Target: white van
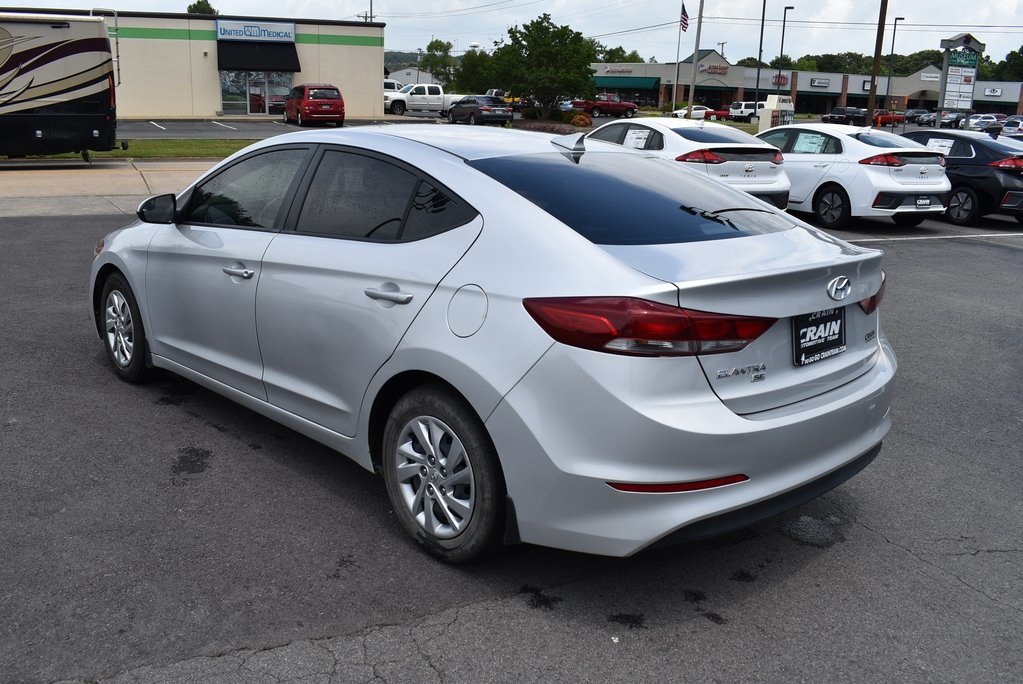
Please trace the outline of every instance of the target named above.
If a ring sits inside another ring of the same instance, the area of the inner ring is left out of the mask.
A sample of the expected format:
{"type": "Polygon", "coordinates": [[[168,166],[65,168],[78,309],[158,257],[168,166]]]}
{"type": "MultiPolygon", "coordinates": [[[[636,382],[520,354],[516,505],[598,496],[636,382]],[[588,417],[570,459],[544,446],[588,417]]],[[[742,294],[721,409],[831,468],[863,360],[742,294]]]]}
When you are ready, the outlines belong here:
{"type": "Polygon", "coordinates": [[[750,101],[743,101],[741,102],[733,102],[729,108],[729,119],[735,121],[741,121],[750,122],[752,117],[756,111],[759,117],[759,110],[765,109],[766,101],[761,101],[756,103],[756,107],[754,109],[754,102],[750,101]]]}

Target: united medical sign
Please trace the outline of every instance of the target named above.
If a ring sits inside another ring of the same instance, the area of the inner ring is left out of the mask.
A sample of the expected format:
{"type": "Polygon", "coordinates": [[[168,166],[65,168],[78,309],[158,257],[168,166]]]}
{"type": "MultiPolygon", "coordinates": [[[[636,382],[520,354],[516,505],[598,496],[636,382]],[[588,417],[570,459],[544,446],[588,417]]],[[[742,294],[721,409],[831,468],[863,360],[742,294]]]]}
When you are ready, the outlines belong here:
{"type": "Polygon", "coordinates": [[[223,20],[217,19],[217,39],[243,41],[295,43],[295,23],[277,23],[223,20]]]}

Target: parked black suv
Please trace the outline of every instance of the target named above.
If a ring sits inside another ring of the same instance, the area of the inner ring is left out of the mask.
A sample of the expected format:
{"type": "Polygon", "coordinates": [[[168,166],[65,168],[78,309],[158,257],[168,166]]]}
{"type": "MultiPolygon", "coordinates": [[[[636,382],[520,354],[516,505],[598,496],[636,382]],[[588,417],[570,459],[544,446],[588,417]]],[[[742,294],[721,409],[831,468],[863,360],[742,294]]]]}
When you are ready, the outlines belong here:
{"type": "Polygon", "coordinates": [[[1023,224],[1023,142],[1002,136],[995,138],[986,133],[972,131],[940,130],[922,130],[908,131],[902,135],[945,155],[945,172],[951,183],[951,192],[944,217],[955,225],[971,225],[982,215],[996,213],[1013,216],[1023,224]]]}
{"type": "Polygon", "coordinates": [[[925,114],[929,113],[927,109],[918,109],[910,108],[905,111],[905,121],[908,123],[918,123],[918,117],[925,114]]]}
{"type": "Polygon", "coordinates": [[[830,123],[862,126],[866,126],[867,116],[866,109],[851,107],[835,107],[830,114],[823,115],[821,119],[822,123],[830,123]]]}

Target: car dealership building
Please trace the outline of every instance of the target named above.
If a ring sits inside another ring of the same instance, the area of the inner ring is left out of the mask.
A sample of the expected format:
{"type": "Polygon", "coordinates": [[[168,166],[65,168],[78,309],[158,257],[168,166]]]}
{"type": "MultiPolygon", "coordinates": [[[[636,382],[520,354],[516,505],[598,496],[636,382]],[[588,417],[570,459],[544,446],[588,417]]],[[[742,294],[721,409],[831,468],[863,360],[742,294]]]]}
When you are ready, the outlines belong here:
{"type": "MultiPolygon", "coordinates": [[[[331,83],[341,88],[349,117],[374,117],[383,115],[381,87],[384,71],[384,27],[383,23],[166,13],[117,12],[116,16],[109,10],[94,10],[95,14],[106,16],[115,63],[118,116],[124,118],[204,118],[229,115],[280,116],[280,99],[292,86],[304,83],[331,83]]],[[[3,9],[9,13],[88,15],[89,11],[52,9],[3,9]]]]}

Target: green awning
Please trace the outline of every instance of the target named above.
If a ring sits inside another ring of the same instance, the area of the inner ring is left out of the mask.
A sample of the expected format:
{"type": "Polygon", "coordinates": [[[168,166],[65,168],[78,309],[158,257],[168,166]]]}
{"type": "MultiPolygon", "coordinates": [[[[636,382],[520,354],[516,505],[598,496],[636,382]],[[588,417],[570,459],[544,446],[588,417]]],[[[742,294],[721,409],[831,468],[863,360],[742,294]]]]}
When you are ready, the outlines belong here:
{"type": "Polygon", "coordinates": [[[647,90],[657,89],[659,86],[659,77],[605,76],[593,76],[594,81],[596,88],[619,88],[624,89],[647,90]]]}

